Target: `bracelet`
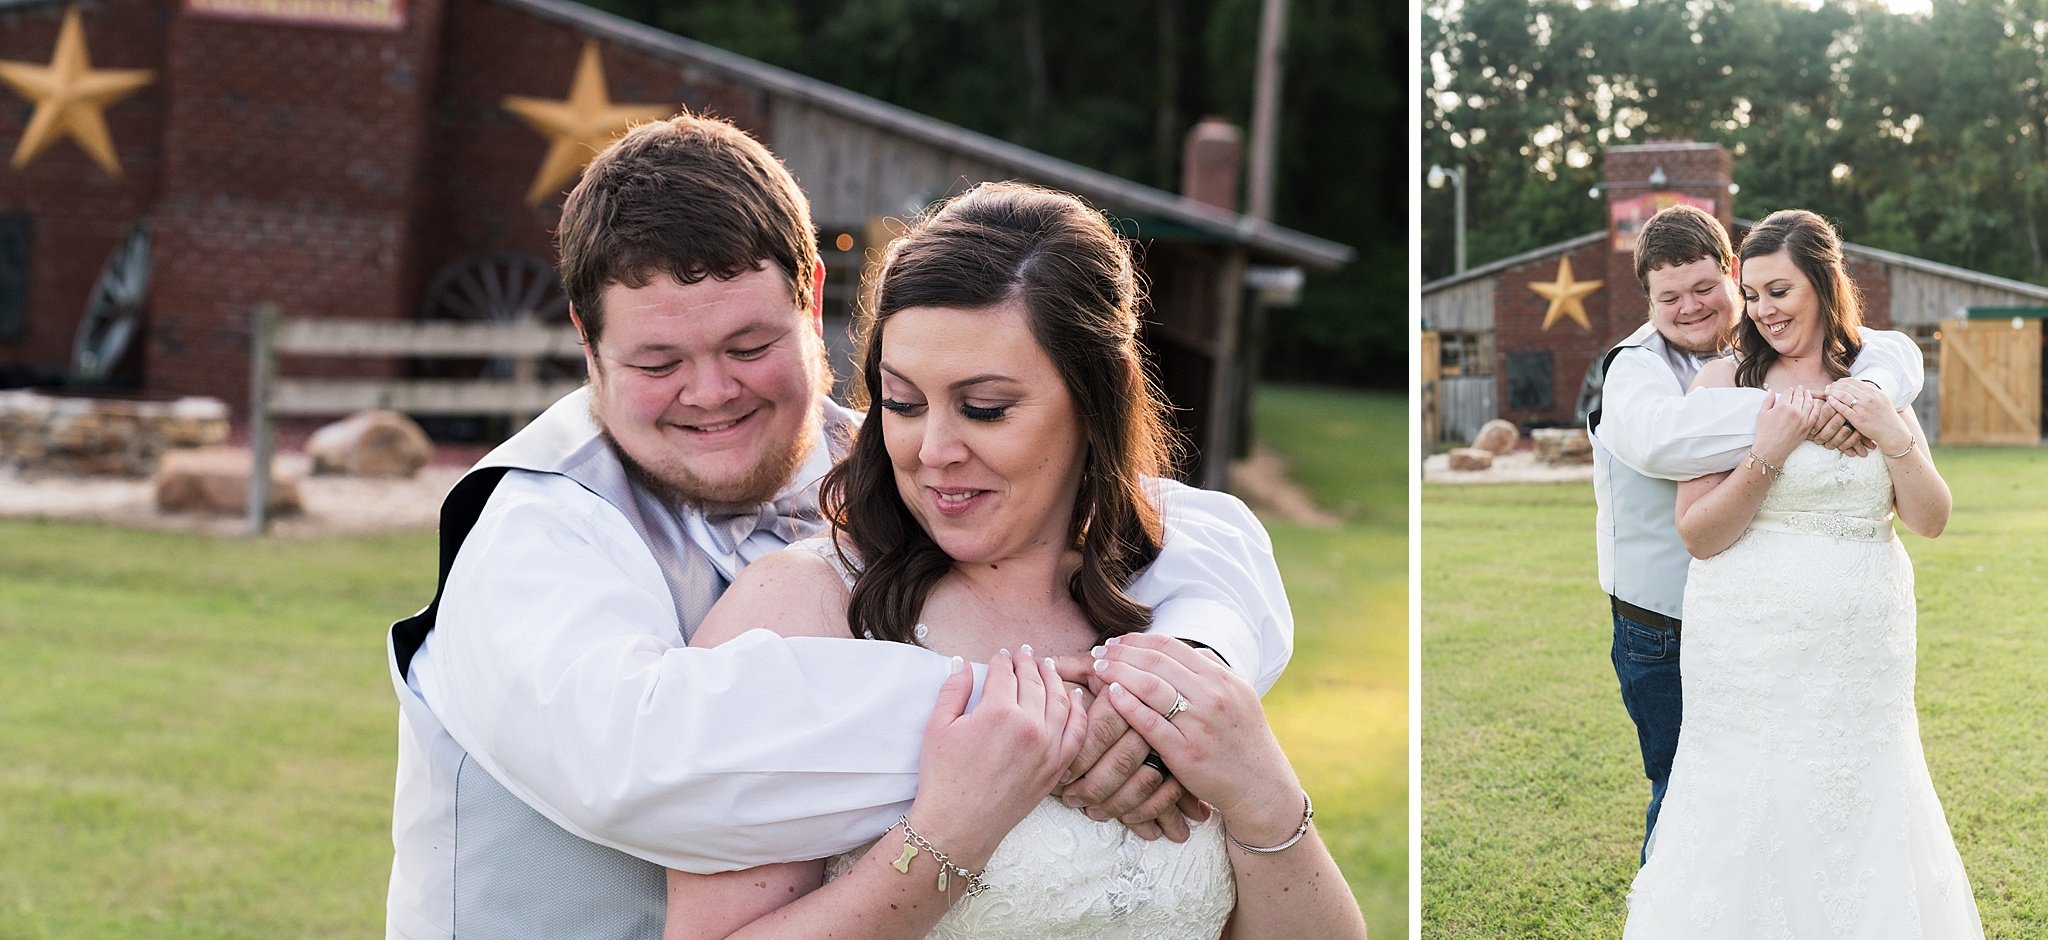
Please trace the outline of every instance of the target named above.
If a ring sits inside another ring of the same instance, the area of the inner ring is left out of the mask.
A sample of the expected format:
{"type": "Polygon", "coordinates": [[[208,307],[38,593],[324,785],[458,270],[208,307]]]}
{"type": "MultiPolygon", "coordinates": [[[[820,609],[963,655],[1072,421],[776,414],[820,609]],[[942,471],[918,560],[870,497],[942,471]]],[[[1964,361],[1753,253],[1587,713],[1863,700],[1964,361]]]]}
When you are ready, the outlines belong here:
{"type": "Polygon", "coordinates": [[[970,871],[958,865],[911,827],[905,815],[889,828],[893,829],[899,826],[905,831],[905,841],[899,859],[889,864],[901,873],[909,874],[910,865],[920,849],[929,854],[938,862],[940,869],[936,882],[936,890],[942,894],[948,890],[951,876],[958,876],[967,883],[966,896],[971,898],[989,889],[989,885],[981,879],[983,874],[970,871]]]}
{"type": "Polygon", "coordinates": [[[1748,454],[1743,464],[1744,469],[1754,469],[1768,477],[1774,478],[1783,473],[1783,468],[1765,461],[1751,450],[1748,454]]]}
{"type": "Polygon", "coordinates": [[[1917,443],[1917,437],[1909,434],[1909,442],[1902,451],[1897,454],[1891,454],[1880,452],[1886,459],[1895,459],[1904,457],[1912,452],[1917,443]]]}
{"type": "Polygon", "coordinates": [[[1302,820],[1296,831],[1284,841],[1274,846],[1264,847],[1248,845],[1229,835],[1226,821],[1225,836],[1240,849],[1257,854],[1275,854],[1290,848],[1299,842],[1309,830],[1314,814],[1313,804],[1305,788],[1302,793],[1304,805],[1302,820]]]}

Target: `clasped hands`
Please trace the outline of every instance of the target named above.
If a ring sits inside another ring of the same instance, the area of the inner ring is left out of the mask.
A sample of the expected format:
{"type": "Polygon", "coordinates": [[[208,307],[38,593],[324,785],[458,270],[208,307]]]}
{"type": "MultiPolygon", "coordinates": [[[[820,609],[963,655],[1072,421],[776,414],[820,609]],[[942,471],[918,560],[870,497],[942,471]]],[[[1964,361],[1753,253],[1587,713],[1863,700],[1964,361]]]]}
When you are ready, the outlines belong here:
{"type": "Polygon", "coordinates": [[[1865,401],[1889,403],[1889,398],[1875,385],[1865,380],[1845,377],[1810,395],[1822,403],[1837,401],[1843,406],[1826,408],[1821,412],[1822,422],[1805,438],[1833,450],[1857,457],[1866,456],[1875,445],[1872,438],[1862,433],[1849,417],[1856,405],[1865,401]]]}
{"type": "Polygon", "coordinates": [[[1767,458],[1779,463],[1802,438],[1852,456],[1862,457],[1874,450],[1898,449],[1899,440],[1884,446],[1882,439],[1906,437],[1904,444],[1911,445],[1911,436],[1886,395],[1876,385],[1857,378],[1842,378],[1817,391],[1800,387],[1765,400],[1758,427],[1758,452],[1768,451],[1767,458]]]}
{"type": "MultiPolygon", "coordinates": [[[[1110,640],[1093,653],[1054,657],[1061,679],[1082,690],[1088,711],[1083,745],[1054,795],[1098,821],[1116,818],[1142,838],[1184,842],[1189,836],[1189,823],[1208,820],[1213,807],[1194,794],[1180,777],[1145,762],[1149,754],[1168,751],[1166,745],[1157,746],[1132,724],[1149,725],[1154,736],[1165,734],[1179,752],[1186,744],[1163,716],[1182,687],[1190,698],[1202,698],[1211,714],[1203,716],[1204,722],[1257,714],[1257,694],[1211,651],[1163,636],[1136,634],[1110,640]],[[1122,686],[1121,700],[1109,690],[1113,680],[1122,686]]],[[[1187,766],[1187,772],[1205,773],[1209,769],[1187,766]]],[[[1204,783],[1205,791],[1220,789],[1204,783]]]]}

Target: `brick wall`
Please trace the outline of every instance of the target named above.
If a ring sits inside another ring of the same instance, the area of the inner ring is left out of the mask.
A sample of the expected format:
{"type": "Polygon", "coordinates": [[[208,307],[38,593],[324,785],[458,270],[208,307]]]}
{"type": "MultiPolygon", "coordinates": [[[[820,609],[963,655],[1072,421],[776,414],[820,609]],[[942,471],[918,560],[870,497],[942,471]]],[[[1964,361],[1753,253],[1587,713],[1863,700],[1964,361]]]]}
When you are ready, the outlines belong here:
{"type": "MultiPolygon", "coordinates": [[[[155,212],[159,233],[147,380],[153,390],[223,396],[241,413],[247,405],[248,313],[258,301],[277,301],[287,316],[395,319],[411,311],[410,231],[417,184],[426,150],[425,115],[437,66],[441,0],[409,0],[402,29],[376,30],[213,18],[181,12],[174,20],[166,52],[166,73],[176,90],[164,136],[163,197],[155,212]]],[[[391,375],[396,363],[290,364],[294,374],[391,375]]]]}
{"type": "MultiPolygon", "coordinates": [[[[0,89],[0,213],[31,217],[24,335],[0,341],[0,366],[61,374],[69,365],[74,338],[93,287],[110,253],[156,200],[164,155],[161,144],[169,103],[163,64],[165,28],[171,16],[162,0],[107,0],[81,8],[81,23],[94,69],[151,69],[157,72],[154,83],[107,107],[103,113],[123,173],[112,178],[69,136],[58,140],[22,169],[10,164],[34,109],[10,88],[0,89]]],[[[51,60],[66,8],[59,3],[0,12],[0,59],[45,64],[51,60]]]]}
{"type": "MultiPolygon", "coordinates": [[[[554,263],[552,234],[560,213],[559,195],[531,208],[524,200],[548,148],[548,141],[501,105],[506,94],[561,100],[568,94],[586,36],[571,26],[538,18],[487,0],[449,0],[439,83],[428,127],[434,144],[422,178],[418,288],[446,263],[485,251],[518,252],[554,263]]],[[[756,92],[615,43],[599,46],[610,100],[616,103],[661,103],[721,114],[765,141],[769,136],[766,98],[756,92]]]]}
{"type": "MultiPolygon", "coordinates": [[[[1588,331],[1567,315],[1559,318],[1545,331],[1542,324],[1551,301],[1530,289],[1530,283],[1555,281],[1563,254],[1551,255],[1499,274],[1495,294],[1495,397],[1497,416],[1521,425],[1565,424],[1574,420],[1578,392],[1591,362],[1619,335],[1626,335],[1627,329],[1617,329],[1610,311],[1615,284],[1606,274],[1607,242],[1603,240],[1569,253],[1575,281],[1605,280],[1599,288],[1582,300],[1592,330],[1588,331]],[[1514,387],[1518,357],[1548,357],[1550,407],[1542,408],[1518,407],[1514,387]]],[[[1624,287],[1634,290],[1632,278],[1624,287]]]]}

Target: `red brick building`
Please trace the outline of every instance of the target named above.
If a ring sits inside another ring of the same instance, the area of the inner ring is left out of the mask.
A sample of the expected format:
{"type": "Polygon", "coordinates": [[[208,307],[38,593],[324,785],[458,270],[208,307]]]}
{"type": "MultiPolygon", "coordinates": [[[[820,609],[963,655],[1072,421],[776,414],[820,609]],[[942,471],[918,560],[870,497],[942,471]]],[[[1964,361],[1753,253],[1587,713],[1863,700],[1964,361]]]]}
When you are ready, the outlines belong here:
{"type": "MultiPolygon", "coordinates": [[[[1734,215],[1733,160],[1725,147],[1688,141],[1665,141],[1607,149],[1599,194],[1608,206],[1608,228],[1507,258],[1422,286],[1420,306],[1426,348],[1438,351],[1423,373],[1436,376],[1425,392],[1424,440],[1469,440],[1486,420],[1497,417],[1528,427],[1582,424],[1581,396],[1590,370],[1610,347],[1645,322],[1649,302],[1633,271],[1634,232],[1656,210],[1684,200],[1719,217],[1737,244],[1750,223],[1734,215]]],[[[1915,408],[1931,432],[1940,426],[1940,324],[1966,310],[2048,307],[2048,289],[1845,242],[1852,277],[1863,295],[1866,325],[1911,333],[1927,352],[1928,385],[1915,408]]]]}
{"type": "MultiPolygon", "coordinates": [[[[390,319],[461,315],[482,286],[561,317],[550,234],[580,158],[563,170],[553,152],[576,142],[544,133],[514,101],[592,114],[664,115],[684,106],[730,117],[781,154],[811,195],[830,274],[828,316],[850,311],[860,261],[887,216],[903,216],[976,180],[1016,178],[1071,190],[1130,222],[1148,245],[1146,264],[1156,300],[1147,329],[1169,396],[1189,410],[1185,430],[1205,449],[1229,440],[1243,377],[1238,353],[1250,301],[1246,273],[1262,266],[1327,270],[1348,261],[1351,250],[1191,199],[1113,178],[679,37],[559,0],[0,0],[0,101],[0,142],[17,154],[0,172],[0,371],[1,385],[51,384],[72,373],[79,329],[110,257],[140,227],[149,237],[141,326],[107,384],[143,395],[208,394],[245,407],[251,308],[275,300],[288,316],[390,319]],[[59,115],[51,82],[104,93],[59,115]],[[105,126],[102,153],[93,146],[93,121],[105,126]]],[[[295,374],[400,374],[405,363],[293,363],[295,374]]]]}

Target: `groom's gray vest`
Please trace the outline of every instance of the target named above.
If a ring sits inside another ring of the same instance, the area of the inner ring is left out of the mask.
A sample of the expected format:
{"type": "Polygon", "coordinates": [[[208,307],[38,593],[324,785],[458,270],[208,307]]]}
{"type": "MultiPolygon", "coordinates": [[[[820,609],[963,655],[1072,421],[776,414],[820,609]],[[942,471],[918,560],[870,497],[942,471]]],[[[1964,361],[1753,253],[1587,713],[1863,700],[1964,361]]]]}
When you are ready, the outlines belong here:
{"type": "MultiPolygon", "coordinates": [[[[680,632],[699,623],[726,586],[723,576],[685,532],[679,517],[656,498],[630,484],[626,471],[590,416],[590,392],[587,387],[565,397],[470,469],[445,498],[440,517],[439,579],[434,600],[417,614],[393,625],[388,638],[388,664],[400,704],[399,763],[393,825],[395,856],[387,915],[387,937],[411,940],[433,937],[659,938],[665,913],[665,872],[660,866],[571,834],[517,798],[471,758],[406,682],[413,658],[437,621],[441,592],[457,553],[505,472],[516,469],[564,475],[603,499],[637,530],[668,582],[680,632]]],[[[830,402],[821,402],[835,460],[852,421],[850,414],[830,402]]]]}
{"type": "MultiPolygon", "coordinates": [[[[1612,456],[1598,432],[1602,411],[1596,410],[1588,415],[1588,430],[1593,446],[1596,493],[1605,493],[1598,510],[1599,550],[1608,561],[1613,583],[1606,586],[1618,600],[1681,619],[1682,600],[1691,558],[1674,523],[1677,483],[1640,474],[1612,456]]],[[[1633,348],[1655,356],[1661,364],[1669,361],[1665,339],[1649,322],[1607,352],[1602,367],[1610,366],[1616,357],[1633,348]]],[[[1677,392],[1682,394],[1693,376],[1673,374],[1677,392]]]]}

